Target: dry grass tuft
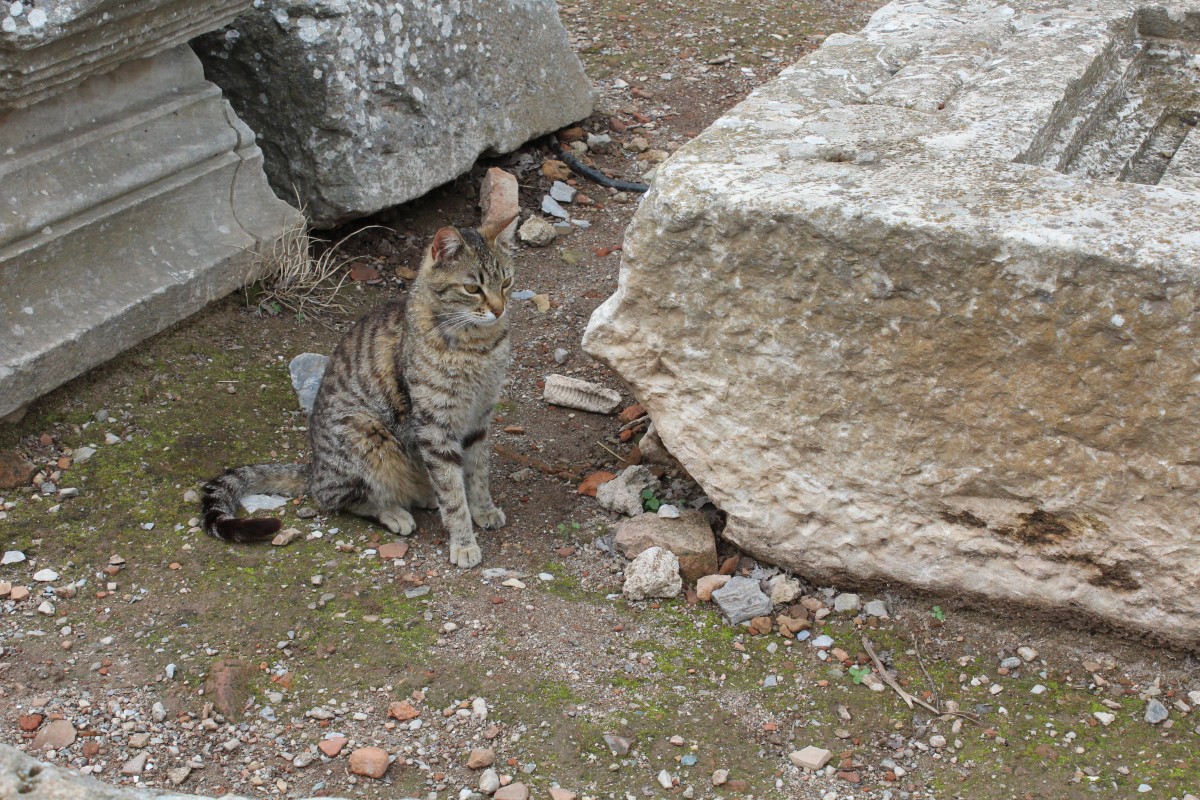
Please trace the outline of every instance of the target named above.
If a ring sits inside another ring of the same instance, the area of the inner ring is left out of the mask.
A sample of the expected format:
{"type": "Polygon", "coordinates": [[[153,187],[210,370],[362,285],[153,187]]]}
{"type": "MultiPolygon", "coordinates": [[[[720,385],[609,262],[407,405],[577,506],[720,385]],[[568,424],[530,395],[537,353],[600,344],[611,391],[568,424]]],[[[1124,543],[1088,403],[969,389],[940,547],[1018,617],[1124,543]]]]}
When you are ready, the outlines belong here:
{"type": "Polygon", "coordinates": [[[344,312],[347,308],[337,300],[339,292],[349,278],[350,266],[361,260],[362,256],[347,257],[341,254],[342,245],[352,237],[375,226],[368,226],[353,232],[327,247],[320,247],[328,242],[313,236],[306,221],[301,220],[273,242],[269,250],[256,252],[251,266],[252,274],[257,276],[255,304],[262,310],[275,314],[285,309],[302,318],[319,319],[324,312],[344,312]]]}

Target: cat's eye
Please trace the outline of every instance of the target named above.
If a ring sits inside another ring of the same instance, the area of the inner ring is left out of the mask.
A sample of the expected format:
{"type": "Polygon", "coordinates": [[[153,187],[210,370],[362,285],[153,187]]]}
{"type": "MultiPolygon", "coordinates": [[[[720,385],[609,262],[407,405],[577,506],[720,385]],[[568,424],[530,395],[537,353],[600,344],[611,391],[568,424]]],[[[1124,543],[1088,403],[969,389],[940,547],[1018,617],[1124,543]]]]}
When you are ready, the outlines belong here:
{"type": "Polygon", "coordinates": [[[512,279],[506,279],[502,284],[502,290],[507,291],[512,288],[513,284],[514,283],[512,279]]]}
{"type": "Polygon", "coordinates": [[[478,295],[482,294],[482,288],[477,285],[464,285],[463,288],[468,294],[474,295],[478,295]]]}

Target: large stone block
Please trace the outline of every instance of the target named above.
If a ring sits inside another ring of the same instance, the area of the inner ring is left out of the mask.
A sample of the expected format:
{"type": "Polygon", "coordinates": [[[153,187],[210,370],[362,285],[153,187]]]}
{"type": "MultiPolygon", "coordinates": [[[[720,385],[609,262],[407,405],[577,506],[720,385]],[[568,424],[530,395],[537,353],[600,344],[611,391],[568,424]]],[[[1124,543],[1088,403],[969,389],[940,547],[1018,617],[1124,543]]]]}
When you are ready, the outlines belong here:
{"type": "Polygon", "coordinates": [[[1105,623],[1177,645],[1200,646],[1200,327],[1199,159],[1200,7],[1194,2],[1166,8],[1112,0],[1083,4],[1021,1],[1008,3],[891,3],[858,35],[832,35],[820,50],[756,92],[665,163],[627,233],[618,291],[592,316],[584,346],[628,380],[670,450],[729,516],[725,535],[755,555],[819,579],[903,583],[935,592],[1052,610],[1058,619],[1105,623]]]}
{"type": "Polygon", "coordinates": [[[204,80],[199,61],[185,45],[129,63],[30,107],[0,114],[0,300],[0,415],[7,413],[229,293],[250,278],[253,250],[302,220],[299,213],[274,197],[267,184],[253,134],[232,112],[214,85],[204,80]]]}
{"type": "MultiPolygon", "coordinates": [[[[21,798],[25,800],[197,800],[201,796],[160,790],[113,786],[73,770],[39,761],[8,745],[0,744],[0,798],[21,798]]],[[[219,800],[247,800],[241,796],[226,794],[219,800]]]]}
{"type": "Polygon", "coordinates": [[[187,0],[73,0],[69,2],[17,2],[0,4],[0,109],[27,106],[77,85],[87,78],[111,70],[128,60],[148,57],[185,42],[196,35],[216,29],[250,6],[250,0],[214,0],[200,4],[187,0]]]}
{"type": "Polygon", "coordinates": [[[535,137],[587,116],[593,107],[593,90],[569,44],[553,0],[504,0],[497,2],[401,0],[390,4],[267,0],[229,26],[194,42],[211,80],[221,86],[243,119],[258,133],[272,185],[285,200],[298,197],[315,225],[333,225],[417,197],[465,172],[483,152],[506,153],[535,137]]]}

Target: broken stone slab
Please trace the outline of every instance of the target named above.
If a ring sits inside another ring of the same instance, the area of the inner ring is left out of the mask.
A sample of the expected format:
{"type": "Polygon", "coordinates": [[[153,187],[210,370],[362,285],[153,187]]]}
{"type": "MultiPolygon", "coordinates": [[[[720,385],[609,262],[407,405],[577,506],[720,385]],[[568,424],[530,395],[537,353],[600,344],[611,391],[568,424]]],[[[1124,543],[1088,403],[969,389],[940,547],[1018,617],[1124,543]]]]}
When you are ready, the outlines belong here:
{"type": "Polygon", "coordinates": [[[598,485],[595,494],[598,504],[607,510],[635,517],[643,513],[643,500],[641,495],[643,490],[657,484],[657,479],[647,468],[638,465],[628,467],[612,479],[598,485]]]}
{"type": "Polygon", "coordinates": [[[746,577],[736,576],[729,579],[725,584],[711,593],[712,600],[716,603],[730,623],[735,625],[752,618],[769,615],[772,609],[772,602],[762,591],[757,580],[746,577]]]}
{"type": "Polygon", "coordinates": [[[1200,540],[1191,534],[1200,503],[1200,397],[1193,389],[1200,348],[1200,253],[1190,153],[1200,131],[1179,121],[1176,107],[1197,107],[1196,76],[1179,54],[1195,51],[1200,13],[1194,3],[1158,8],[1111,0],[1050,6],[1022,0],[1010,3],[888,4],[856,35],[839,34],[753,94],[665,162],[626,233],[618,291],[593,314],[583,347],[618,372],[651,414],[661,439],[729,519],[723,535],[754,556],[788,567],[813,581],[901,582],[920,590],[1045,611],[1084,624],[1093,619],[1183,647],[1200,648],[1200,540]]]}
{"type": "Polygon", "coordinates": [[[480,155],[510,152],[528,141],[590,115],[595,92],[571,48],[553,0],[525,0],[519,3],[465,5],[403,0],[380,7],[369,4],[266,0],[228,26],[193,42],[209,74],[259,136],[271,182],[283,198],[297,196],[316,226],[329,227],[418,197],[468,171],[480,155]]]}
{"type": "Polygon", "coordinates": [[[621,403],[621,397],[619,392],[592,382],[566,376],[553,374],[547,376],[544,381],[543,400],[549,404],[604,414],[613,414],[621,403]]]}
{"type": "Polygon", "coordinates": [[[131,0],[122,3],[111,0],[76,0],[72,2],[6,3],[0,6],[0,76],[0,110],[26,107],[63,92],[93,76],[113,70],[125,62],[149,57],[227,24],[251,5],[250,0],[215,0],[200,5],[184,0],[131,0]],[[17,15],[12,12],[18,6],[24,6],[17,15]]]}
{"type": "Polygon", "coordinates": [[[652,598],[668,598],[677,596],[682,588],[682,580],[679,574],[679,561],[673,553],[660,547],[651,547],[638,555],[625,569],[625,579],[622,592],[626,598],[637,601],[652,598]]]}
{"type": "Polygon", "coordinates": [[[326,355],[314,353],[303,353],[294,357],[289,363],[289,371],[293,388],[296,393],[301,409],[310,414],[329,359],[326,355]]]}
{"type": "Polygon", "coordinates": [[[193,313],[253,278],[254,252],[302,221],[299,213],[274,197],[267,185],[253,133],[232,113],[216,86],[204,80],[198,59],[184,45],[88,79],[71,90],[31,106],[0,115],[0,141],[7,143],[0,164],[0,415],[19,407],[193,313]]]}
{"type": "Polygon", "coordinates": [[[789,754],[789,759],[795,766],[814,771],[823,768],[832,758],[832,751],[810,745],[789,754]]]}
{"type": "MultiPolygon", "coordinates": [[[[183,794],[165,790],[110,785],[76,771],[38,760],[8,745],[0,744],[0,798],[27,798],[31,800],[198,800],[199,795],[183,794]]],[[[243,796],[225,794],[219,800],[249,800],[243,796]]]]}
{"type": "Polygon", "coordinates": [[[678,558],[680,575],[688,582],[693,582],[702,577],[716,572],[718,566],[715,537],[704,514],[689,510],[675,519],[644,513],[622,521],[615,534],[614,545],[628,558],[634,558],[651,547],[658,546],[674,554],[678,558]]]}

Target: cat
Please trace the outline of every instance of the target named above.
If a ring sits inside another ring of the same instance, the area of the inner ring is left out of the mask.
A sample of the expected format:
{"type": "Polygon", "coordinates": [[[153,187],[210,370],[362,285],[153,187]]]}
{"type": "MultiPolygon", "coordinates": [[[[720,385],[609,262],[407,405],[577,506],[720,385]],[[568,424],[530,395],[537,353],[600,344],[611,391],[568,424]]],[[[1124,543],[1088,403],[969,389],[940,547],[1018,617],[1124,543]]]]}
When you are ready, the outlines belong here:
{"type": "Polygon", "coordinates": [[[449,538],[450,562],[461,568],[475,567],[482,559],[472,524],[495,530],[507,524],[504,512],[494,504],[489,487],[489,422],[511,359],[508,305],[514,282],[513,261],[501,236],[512,218],[483,224],[480,229],[444,227],[433,238],[407,299],[387,304],[359,319],[340,341],[328,363],[309,420],[312,465],[255,465],[233,468],[203,486],[202,524],[205,531],[221,539],[243,542],[269,538],[282,526],[278,519],[236,517],[241,497],[256,493],[309,494],[324,512],[345,511],[377,521],[394,533],[407,536],[417,527],[409,508],[437,508],[449,538]]]}

